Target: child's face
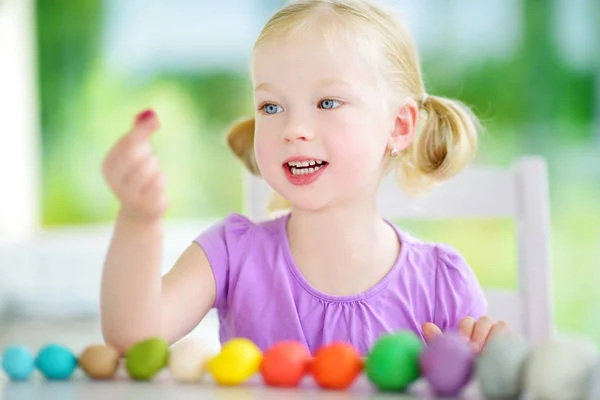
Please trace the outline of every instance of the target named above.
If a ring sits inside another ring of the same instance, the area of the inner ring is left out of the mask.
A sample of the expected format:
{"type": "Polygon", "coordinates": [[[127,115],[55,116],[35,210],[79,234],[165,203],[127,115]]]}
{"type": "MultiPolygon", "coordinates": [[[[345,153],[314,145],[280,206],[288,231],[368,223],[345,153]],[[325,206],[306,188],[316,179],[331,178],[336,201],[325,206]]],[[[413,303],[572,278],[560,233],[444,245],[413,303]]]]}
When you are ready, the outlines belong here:
{"type": "Polygon", "coordinates": [[[384,94],[376,89],[380,87],[378,71],[373,70],[357,50],[341,43],[336,43],[336,51],[332,53],[318,34],[307,34],[261,44],[256,48],[252,73],[256,111],[255,150],[258,164],[264,178],[278,192],[289,200],[293,206],[311,211],[346,202],[363,203],[372,201],[384,168],[383,161],[388,148],[395,121],[394,114],[385,100],[384,94]],[[288,160],[308,162],[315,172],[301,170],[289,165],[288,160]]]}

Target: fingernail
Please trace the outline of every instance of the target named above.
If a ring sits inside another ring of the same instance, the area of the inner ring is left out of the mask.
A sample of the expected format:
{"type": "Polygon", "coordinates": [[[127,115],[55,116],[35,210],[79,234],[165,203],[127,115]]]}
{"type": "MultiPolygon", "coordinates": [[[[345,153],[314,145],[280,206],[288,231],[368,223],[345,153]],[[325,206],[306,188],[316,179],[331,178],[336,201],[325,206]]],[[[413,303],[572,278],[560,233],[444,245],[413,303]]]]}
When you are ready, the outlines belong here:
{"type": "Polygon", "coordinates": [[[136,123],[140,123],[146,120],[147,120],[155,115],[154,111],[150,109],[149,109],[139,113],[136,117],[136,123]]]}

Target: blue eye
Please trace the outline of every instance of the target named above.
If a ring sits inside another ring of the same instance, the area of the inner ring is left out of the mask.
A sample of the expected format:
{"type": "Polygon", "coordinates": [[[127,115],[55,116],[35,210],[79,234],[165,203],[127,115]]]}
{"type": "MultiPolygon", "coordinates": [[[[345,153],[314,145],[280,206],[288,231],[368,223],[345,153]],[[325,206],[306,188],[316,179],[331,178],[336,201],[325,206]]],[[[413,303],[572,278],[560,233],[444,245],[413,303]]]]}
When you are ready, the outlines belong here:
{"type": "Polygon", "coordinates": [[[282,107],[279,106],[274,104],[265,104],[262,108],[266,114],[276,114],[279,110],[279,112],[283,111],[282,107]]]}
{"type": "Polygon", "coordinates": [[[329,99],[325,99],[320,102],[320,107],[324,109],[332,109],[337,107],[341,104],[338,101],[329,99]]]}

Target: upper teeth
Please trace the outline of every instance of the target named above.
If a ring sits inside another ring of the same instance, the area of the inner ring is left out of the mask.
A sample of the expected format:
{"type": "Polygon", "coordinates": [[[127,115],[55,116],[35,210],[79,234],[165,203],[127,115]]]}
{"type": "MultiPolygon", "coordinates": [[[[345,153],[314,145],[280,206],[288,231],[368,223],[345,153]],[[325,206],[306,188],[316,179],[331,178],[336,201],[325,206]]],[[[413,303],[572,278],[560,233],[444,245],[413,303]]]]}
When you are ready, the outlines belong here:
{"type": "Polygon", "coordinates": [[[324,162],[320,160],[309,160],[305,161],[294,161],[288,162],[288,165],[292,167],[307,167],[316,165],[320,165],[324,162]]]}

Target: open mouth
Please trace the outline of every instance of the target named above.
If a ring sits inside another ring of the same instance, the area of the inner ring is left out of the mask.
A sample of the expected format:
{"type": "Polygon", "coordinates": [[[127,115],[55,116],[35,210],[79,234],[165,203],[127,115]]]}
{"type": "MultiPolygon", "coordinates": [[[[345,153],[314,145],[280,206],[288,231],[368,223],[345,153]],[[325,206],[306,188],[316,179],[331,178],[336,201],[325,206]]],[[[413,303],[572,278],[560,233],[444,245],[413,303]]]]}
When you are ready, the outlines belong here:
{"type": "Polygon", "coordinates": [[[291,161],[285,164],[289,170],[292,175],[302,175],[311,174],[316,172],[328,165],[327,161],[320,160],[314,159],[316,160],[291,161]]]}

